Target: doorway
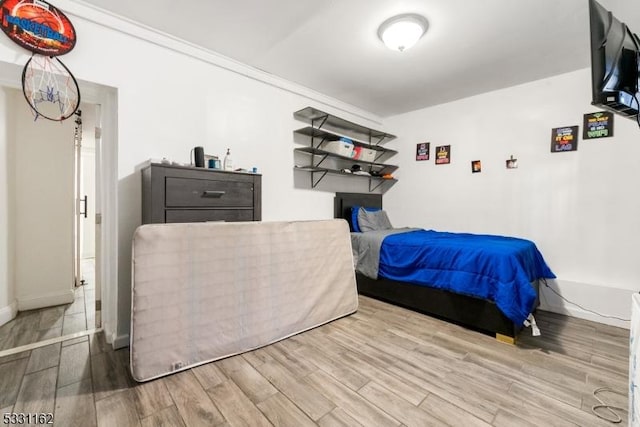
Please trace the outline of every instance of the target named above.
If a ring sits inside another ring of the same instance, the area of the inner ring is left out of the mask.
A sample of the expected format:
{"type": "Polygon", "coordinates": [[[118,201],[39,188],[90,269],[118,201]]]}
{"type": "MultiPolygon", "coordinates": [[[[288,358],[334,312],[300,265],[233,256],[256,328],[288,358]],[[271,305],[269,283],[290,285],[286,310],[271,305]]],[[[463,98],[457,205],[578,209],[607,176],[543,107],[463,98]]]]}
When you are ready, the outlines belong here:
{"type": "MultiPolygon", "coordinates": [[[[77,163],[75,154],[76,130],[73,120],[54,122],[34,118],[19,89],[3,88],[10,111],[7,123],[9,137],[7,142],[8,162],[13,166],[13,175],[10,180],[9,202],[12,219],[9,228],[13,228],[13,260],[10,277],[13,281],[17,313],[14,319],[0,326],[0,351],[79,333],[95,328],[95,302],[96,276],[88,277],[95,268],[95,243],[83,242],[82,253],[78,252],[78,265],[85,264],[87,277],[81,287],[74,277],[74,226],[78,205],[74,198],[75,165],[79,165],[82,157],[86,158],[83,178],[79,181],[85,188],[95,184],[95,148],[89,143],[83,152],[78,150],[77,163]]],[[[91,237],[94,228],[87,222],[94,222],[95,214],[90,218],[86,209],[87,219],[82,223],[87,240],[91,237]]],[[[85,111],[97,111],[96,105],[84,104],[85,111]]],[[[91,121],[95,122],[95,114],[89,114],[91,121]]],[[[83,137],[82,140],[93,142],[92,138],[83,137]]]]}
{"type": "MultiPolygon", "coordinates": [[[[21,89],[20,78],[23,66],[0,61],[0,345],[8,349],[22,343],[46,339],[61,329],[59,313],[45,315],[37,313],[38,308],[28,305],[40,298],[51,300],[57,298],[56,305],[75,303],[72,258],[68,263],[71,279],[64,293],[34,291],[31,298],[24,298],[25,292],[17,286],[16,281],[19,260],[16,255],[18,242],[16,227],[17,218],[23,212],[16,208],[16,194],[14,182],[18,169],[15,163],[15,148],[8,143],[13,137],[16,107],[26,105],[21,89]],[[20,339],[14,339],[13,345],[1,344],[9,328],[3,326],[16,317],[18,311],[30,311],[30,315],[12,325],[17,328],[20,339]],[[28,327],[35,323],[39,326],[50,325],[46,332],[28,327]]],[[[118,114],[118,93],[116,88],[78,79],[83,102],[93,105],[98,110],[95,127],[102,129],[96,141],[95,160],[96,193],[95,198],[95,279],[96,284],[95,297],[98,304],[95,315],[102,326],[108,343],[116,340],[117,310],[118,221],[117,216],[118,179],[118,144],[117,140],[118,114]]],[[[50,213],[44,204],[35,209],[26,211],[40,215],[40,222],[50,225],[50,213]]],[[[35,164],[41,163],[44,168],[56,163],[36,152],[32,157],[35,164]]],[[[50,179],[46,175],[33,194],[48,194],[50,179]]],[[[46,272],[43,265],[27,265],[27,269],[46,272]]],[[[73,167],[63,168],[58,164],[51,176],[61,171],[72,171],[73,167]]],[[[73,252],[73,233],[69,231],[68,240],[69,250],[73,252]]],[[[41,245],[32,245],[27,249],[35,252],[43,250],[41,245]]],[[[73,212],[74,206],[73,195],[70,195],[69,209],[73,212]]],[[[54,227],[50,226],[42,234],[45,238],[54,227]]],[[[55,123],[52,132],[59,131],[61,123],[55,123]]],[[[71,150],[69,158],[74,158],[71,150]]],[[[0,356],[4,352],[0,346],[0,356]]],[[[33,116],[28,122],[33,123],[33,116]]],[[[71,119],[64,122],[73,123],[71,119]]],[[[92,127],[90,134],[95,133],[92,127]]]]}

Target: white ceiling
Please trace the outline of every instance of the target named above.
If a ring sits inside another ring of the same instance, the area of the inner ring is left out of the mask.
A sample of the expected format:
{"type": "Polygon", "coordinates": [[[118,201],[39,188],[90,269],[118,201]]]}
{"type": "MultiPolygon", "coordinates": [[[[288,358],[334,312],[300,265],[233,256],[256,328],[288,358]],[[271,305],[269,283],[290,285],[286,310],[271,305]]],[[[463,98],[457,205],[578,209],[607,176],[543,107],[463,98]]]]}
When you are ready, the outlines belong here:
{"type": "MultiPolygon", "coordinates": [[[[234,59],[382,116],[389,116],[590,66],[588,0],[251,0],[85,0],[86,2],[186,40],[234,59]],[[403,53],[388,50],[377,37],[377,27],[386,19],[398,13],[421,13],[431,23],[428,32],[416,46],[403,53]]],[[[601,4],[640,34],[640,9],[637,0],[600,0],[601,4]]]]}

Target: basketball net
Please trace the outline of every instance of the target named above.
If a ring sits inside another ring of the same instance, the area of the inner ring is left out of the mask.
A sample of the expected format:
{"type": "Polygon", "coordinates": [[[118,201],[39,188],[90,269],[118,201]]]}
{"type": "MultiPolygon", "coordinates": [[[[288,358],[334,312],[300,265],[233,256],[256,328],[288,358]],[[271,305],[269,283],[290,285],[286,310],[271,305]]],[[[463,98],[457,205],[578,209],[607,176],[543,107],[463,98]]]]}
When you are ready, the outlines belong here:
{"type": "Polygon", "coordinates": [[[61,121],[66,119],[73,115],[78,108],[80,100],[80,94],[76,80],[64,64],[57,57],[48,57],[34,53],[25,66],[22,78],[24,96],[32,109],[36,120],[41,116],[50,120],[61,121]]]}

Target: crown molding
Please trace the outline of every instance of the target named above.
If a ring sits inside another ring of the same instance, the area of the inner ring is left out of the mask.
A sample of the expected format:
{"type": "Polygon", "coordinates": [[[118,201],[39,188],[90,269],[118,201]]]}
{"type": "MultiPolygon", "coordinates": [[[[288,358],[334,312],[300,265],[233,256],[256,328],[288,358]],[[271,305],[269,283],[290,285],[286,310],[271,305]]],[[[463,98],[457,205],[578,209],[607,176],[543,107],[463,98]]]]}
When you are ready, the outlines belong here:
{"type": "Polygon", "coordinates": [[[309,88],[266,72],[192,43],[101,8],[81,0],[59,0],[56,6],[70,16],[85,20],[94,24],[120,32],[136,38],[207,63],[245,77],[300,96],[338,111],[347,113],[380,125],[383,121],[382,117],[309,88]]]}

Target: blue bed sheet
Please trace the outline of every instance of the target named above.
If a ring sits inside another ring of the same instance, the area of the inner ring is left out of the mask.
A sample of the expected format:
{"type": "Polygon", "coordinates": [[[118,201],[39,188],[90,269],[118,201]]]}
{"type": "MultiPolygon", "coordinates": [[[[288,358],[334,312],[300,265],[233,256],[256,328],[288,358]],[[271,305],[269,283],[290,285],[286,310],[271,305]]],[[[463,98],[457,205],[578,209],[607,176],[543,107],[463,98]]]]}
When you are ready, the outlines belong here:
{"type": "Polygon", "coordinates": [[[384,239],[381,247],[378,275],[387,279],[434,287],[493,301],[504,314],[517,325],[521,325],[532,310],[537,295],[530,282],[539,279],[556,277],[547,265],[534,243],[528,240],[501,236],[440,232],[429,230],[419,230],[399,234],[389,235],[384,239]]]}

